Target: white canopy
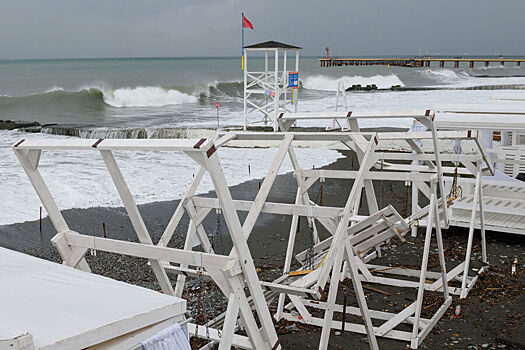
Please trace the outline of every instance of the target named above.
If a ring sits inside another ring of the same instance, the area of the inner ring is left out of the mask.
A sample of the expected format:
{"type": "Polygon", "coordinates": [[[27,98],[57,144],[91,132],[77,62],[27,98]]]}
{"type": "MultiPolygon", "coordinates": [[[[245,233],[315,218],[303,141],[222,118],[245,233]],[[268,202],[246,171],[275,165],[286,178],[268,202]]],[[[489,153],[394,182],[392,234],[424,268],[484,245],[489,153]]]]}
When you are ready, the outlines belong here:
{"type": "Polygon", "coordinates": [[[87,347],[175,317],[179,319],[185,311],[186,305],[185,300],[97,275],[88,273],[0,247],[0,324],[32,334],[35,348],[71,349],[87,347]]]}
{"type": "Polygon", "coordinates": [[[525,131],[525,104],[521,103],[517,104],[501,104],[493,103],[488,105],[480,104],[463,104],[441,105],[432,109],[436,112],[434,123],[438,129],[482,129],[493,130],[516,131],[525,131]]]}

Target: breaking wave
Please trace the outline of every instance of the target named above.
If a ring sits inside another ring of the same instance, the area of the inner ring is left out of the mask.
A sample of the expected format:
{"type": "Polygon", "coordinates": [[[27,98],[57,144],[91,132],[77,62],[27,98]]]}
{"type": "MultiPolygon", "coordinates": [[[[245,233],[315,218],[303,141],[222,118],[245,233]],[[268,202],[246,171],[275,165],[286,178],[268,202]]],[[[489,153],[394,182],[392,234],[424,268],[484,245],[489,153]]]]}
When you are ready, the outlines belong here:
{"type": "Polygon", "coordinates": [[[103,90],[103,99],[106,104],[115,107],[158,107],[172,105],[176,105],[188,103],[194,103],[198,101],[196,97],[181,92],[177,90],[167,89],[160,87],[144,87],[140,86],[133,88],[121,88],[113,90],[103,90]]]}
{"type": "Polygon", "coordinates": [[[452,70],[446,69],[435,70],[431,69],[420,71],[423,75],[431,78],[439,82],[456,82],[460,80],[471,78],[465,71],[461,71],[457,72],[452,70]]]}
{"type": "Polygon", "coordinates": [[[46,108],[53,107],[75,107],[85,109],[99,109],[106,105],[119,108],[126,107],[158,107],[198,102],[198,97],[174,89],[152,86],[129,88],[129,87],[114,89],[105,88],[96,86],[90,87],[85,87],[72,91],[68,91],[60,87],[55,86],[41,93],[37,93],[29,95],[12,97],[3,95],[0,96],[0,107],[7,108],[19,106],[30,107],[36,107],[41,106],[46,108]]]}
{"type": "Polygon", "coordinates": [[[23,108],[38,107],[46,108],[58,107],[84,110],[99,109],[108,106],[117,108],[136,107],[158,107],[188,104],[219,98],[223,100],[242,98],[243,90],[243,83],[239,81],[223,82],[215,81],[210,83],[192,86],[146,86],[111,88],[100,86],[83,86],[76,90],[67,90],[59,86],[53,86],[43,92],[20,96],[12,96],[0,94],[0,107],[6,110],[10,108],[23,108]]]}
{"type": "Polygon", "coordinates": [[[394,74],[388,75],[377,75],[368,77],[358,76],[345,76],[341,78],[336,78],[320,75],[306,77],[301,86],[306,89],[326,91],[337,91],[339,81],[342,80],[345,88],[360,84],[362,86],[375,84],[379,89],[387,89],[397,85],[402,86],[406,85],[400,80],[398,76],[394,74]]]}

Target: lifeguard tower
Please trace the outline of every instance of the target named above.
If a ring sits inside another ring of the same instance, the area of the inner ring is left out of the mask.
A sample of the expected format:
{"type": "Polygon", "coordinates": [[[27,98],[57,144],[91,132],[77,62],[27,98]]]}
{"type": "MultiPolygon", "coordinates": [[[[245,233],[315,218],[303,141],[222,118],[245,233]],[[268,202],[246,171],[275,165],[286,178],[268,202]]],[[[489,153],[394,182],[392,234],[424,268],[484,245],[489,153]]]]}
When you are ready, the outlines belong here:
{"type": "Polygon", "coordinates": [[[277,118],[281,112],[297,112],[299,77],[299,50],[302,48],[275,41],[268,41],[262,43],[246,46],[244,48],[244,130],[250,125],[261,124],[266,126],[273,125],[275,131],[278,127],[277,118]],[[288,53],[295,54],[295,66],[293,71],[288,70],[288,53]],[[262,67],[260,56],[260,52],[264,52],[264,67],[262,67]],[[252,54],[252,64],[248,62],[249,53],[252,54]],[[279,59],[280,55],[282,59],[281,69],[279,67],[279,59]],[[273,53],[273,62],[269,62],[270,58],[273,53]],[[274,68],[270,68],[269,63],[273,63],[274,68]],[[259,114],[257,116],[251,114],[259,114]],[[258,118],[262,115],[262,119],[258,118]]]}

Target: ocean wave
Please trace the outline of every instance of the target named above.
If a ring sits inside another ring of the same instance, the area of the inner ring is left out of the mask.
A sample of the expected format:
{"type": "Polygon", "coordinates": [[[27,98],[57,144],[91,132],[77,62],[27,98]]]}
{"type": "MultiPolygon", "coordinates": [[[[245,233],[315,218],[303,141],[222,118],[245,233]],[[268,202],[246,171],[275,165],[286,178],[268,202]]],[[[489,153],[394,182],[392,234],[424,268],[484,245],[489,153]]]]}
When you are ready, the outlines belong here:
{"type": "Polygon", "coordinates": [[[66,90],[61,87],[54,86],[40,93],[34,93],[29,95],[12,97],[5,95],[0,95],[0,107],[8,108],[17,106],[30,107],[43,106],[50,107],[54,106],[65,107],[69,106],[74,107],[97,109],[101,108],[105,105],[119,108],[128,107],[158,107],[198,102],[198,98],[190,94],[187,94],[175,89],[152,86],[125,87],[114,89],[98,86],[84,86],[76,90],[66,90]]]}
{"type": "Polygon", "coordinates": [[[470,76],[465,71],[461,71],[457,72],[449,69],[443,69],[435,70],[431,69],[427,69],[420,72],[422,74],[440,82],[456,82],[459,80],[470,78],[470,76]]]}
{"type": "Polygon", "coordinates": [[[213,99],[222,98],[230,99],[235,98],[243,98],[243,89],[244,85],[242,81],[215,81],[208,84],[207,88],[203,89],[199,91],[201,98],[213,99]]]}
{"type": "MultiPolygon", "coordinates": [[[[40,168],[50,190],[62,210],[73,208],[85,208],[99,206],[120,207],[122,203],[109,176],[104,163],[96,152],[61,151],[42,157],[40,168]],[[78,169],[83,164],[89,164],[79,174],[78,169]]],[[[180,152],[144,152],[115,153],[122,172],[134,194],[135,201],[139,204],[182,198],[199,166],[184,154],[180,152]],[[174,164],[176,164],[176,176],[174,176],[174,164]]],[[[2,196],[0,203],[0,225],[37,219],[41,203],[26,177],[20,175],[20,166],[10,146],[21,139],[57,139],[57,135],[30,134],[0,130],[0,167],[3,171],[3,177],[0,183],[0,192],[2,196]]],[[[277,152],[277,148],[270,149],[254,148],[249,150],[240,148],[220,148],[218,151],[225,176],[230,187],[255,178],[264,178],[271,160],[277,152]],[[250,173],[245,170],[250,167],[250,173]]],[[[323,150],[312,148],[298,148],[296,152],[300,167],[307,168],[313,165],[318,168],[331,163],[343,156],[335,150],[323,150]]],[[[214,189],[210,177],[205,177],[199,187],[199,193],[205,193],[214,189]]],[[[278,171],[279,175],[293,170],[292,163],[286,158],[278,171]]]]}
{"type": "MultiPolygon", "coordinates": [[[[54,86],[48,89],[43,92],[44,94],[48,93],[59,92],[64,91],[64,88],[58,86],[54,86]]],[[[35,93],[38,94],[40,93],[35,93]]]]}
{"type": "Polygon", "coordinates": [[[377,75],[368,77],[358,76],[345,76],[341,78],[337,78],[320,75],[306,77],[303,82],[302,87],[306,89],[326,91],[337,91],[338,83],[341,79],[343,81],[345,88],[351,87],[353,85],[357,85],[359,84],[363,86],[375,84],[378,88],[385,89],[391,88],[391,87],[396,85],[405,86],[398,76],[394,74],[388,75],[377,75]]]}
{"type": "Polygon", "coordinates": [[[144,86],[140,86],[133,88],[120,88],[113,90],[103,90],[103,98],[105,103],[114,107],[159,107],[171,105],[176,105],[188,103],[194,103],[198,101],[196,97],[194,96],[183,93],[177,90],[166,89],[161,87],[144,86]]]}

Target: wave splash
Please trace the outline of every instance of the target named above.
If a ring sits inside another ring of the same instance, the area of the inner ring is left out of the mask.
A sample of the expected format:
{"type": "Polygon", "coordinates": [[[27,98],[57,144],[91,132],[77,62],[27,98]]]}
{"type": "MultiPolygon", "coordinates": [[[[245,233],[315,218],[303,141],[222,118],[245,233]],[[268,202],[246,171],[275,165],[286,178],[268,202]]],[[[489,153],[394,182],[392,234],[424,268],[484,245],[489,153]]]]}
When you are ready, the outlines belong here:
{"type": "Polygon", "coordinates": [[[463,71],[458,72],[451,70],[447,69],[443,69],[437,70],[428,69],[420,72],[424,75],[440,82],[455,82],[467,79],[472,78],[467,72],[463,71]]]}
{"type": "Polygon", "coordinates": [[[112,90],[103,90],[103,98],[105,103],[114,107],[159,107],[171,105],[176,105],[188,103],[194,103],[198,101],[197,97],[183,93],[177,90],[167,89],[161,87],[141,86],[130,88],[129,87],[112,90]]]}
{"type": "Polygon", "coordinates": [[[359,84],[363,86],[375,84],[379,89],[387,89],[397,85],[402,86],[406,86],[396,74],[391,74],[389,75],[377,75],[368,77],[358,76],[345,76],[341,78],[336,78],[319,75],[306,77],[302,86],[307,89],[326,91],[337,91],[338,83],[342,79],[345,88],[351,87],[353,85],[357,85],[359,84]]]}

